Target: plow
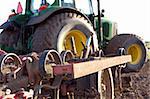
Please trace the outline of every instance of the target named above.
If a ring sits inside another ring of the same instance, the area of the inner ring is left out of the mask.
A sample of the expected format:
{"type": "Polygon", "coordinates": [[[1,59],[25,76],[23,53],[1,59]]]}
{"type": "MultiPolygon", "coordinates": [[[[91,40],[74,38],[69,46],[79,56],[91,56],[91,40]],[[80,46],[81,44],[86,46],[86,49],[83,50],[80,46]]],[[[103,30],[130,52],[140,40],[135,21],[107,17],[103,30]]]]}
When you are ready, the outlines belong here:
{"type": "Polygon", "coordinates": [[[114,57],[96,56],[92,56],[88,58],[82,59],[76,59],[71,51],[64,51],[60,54],[55,50],[46,50],[42,53],[38,54],[34,52],[29,55],[23,56],[17,56],[16,54],[12,53],[2,53],[1,56],[1,94],[3,94],[2,99],[19,99],[23,98],[27,99],[31,98],[38,99],[44,99],[42,98],[51,99],[59,99],[60,96],[68,99],[85,99],[87,98],[100,99],[100,97],[113,97],[113,94],[114,88],[112,75],[110,67],[122,64],[124,64],[131,61],[131,56],[129,55],[118,56],[114,57]],[[115,62],[110,64],[110,63],[107,61],[113,61],[115,62]],[[92,82],[90,83],[84,83],[87,81],[92,82]],[[83,82],[84,84],[85,85],[81,85],[83,82]],[[98,74],[98,78],[96,78],[97,76],[98,74]],[[98,83],[98,85],[95,84],[98,83]]]}
{"type": "Polygon", "coordinates": [[[124,34],[118,34],[117,29],[117,24],[104,17],[104,10],[101,11],[100,6],[100,1],[88,0],[83,0],[86,6],[82,6],[83,1],[75,0],[41,0],[35,2],[35,0],[26,0],[26,2],[23,9],[21,0],[18,4],[17,12],[13,9],[11,14],[6,22],[0,26],[3,30],[0,35],[0,99],[115,99],[115,90],[122,90],[122,74],[127,73],[138,72],[142,68],[146,58],[146,50],[145,46],[140,38],[134,34],[130,33],[124,34]],[[98,7],[95,10],[95,5],[98,7]]]}

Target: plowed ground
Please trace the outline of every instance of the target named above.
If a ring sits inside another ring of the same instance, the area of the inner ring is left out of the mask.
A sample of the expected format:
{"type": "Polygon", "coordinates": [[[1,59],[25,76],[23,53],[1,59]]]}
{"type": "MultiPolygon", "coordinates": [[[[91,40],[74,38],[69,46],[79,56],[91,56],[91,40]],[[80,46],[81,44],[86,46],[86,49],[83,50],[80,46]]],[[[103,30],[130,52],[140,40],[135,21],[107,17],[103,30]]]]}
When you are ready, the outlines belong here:
{"type": "Polygon", "coordinates": [[[120,92],[116,91],[118,92],[115,92],[115,99],[150,99],[150,60],[148,60],[140,71],[136,73],[126,74],[124,75],[127,75],[127,78],[123,78],[122,82],[123,81],[127,81],[127,83],[125,84],[123,84],[123,90],[120,92]]]}

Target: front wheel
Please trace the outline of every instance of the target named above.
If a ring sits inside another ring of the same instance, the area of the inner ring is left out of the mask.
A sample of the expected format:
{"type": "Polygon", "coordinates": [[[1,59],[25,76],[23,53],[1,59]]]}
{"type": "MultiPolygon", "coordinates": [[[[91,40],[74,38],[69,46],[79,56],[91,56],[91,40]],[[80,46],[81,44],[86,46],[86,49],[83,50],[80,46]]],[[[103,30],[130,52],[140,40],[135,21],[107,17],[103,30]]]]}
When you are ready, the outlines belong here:
{"type": "Polygon", "coordinates": [[[132,61],[128,63],[127,64],[126,68],[123,69],[123,72],[133,72],[138,71],[142,68],[144,63],[145,63],[146,57],[146,49],[143,43],[136,35],[130,34],[119,34],[121,35],[117,35],[111,39],[107,47],[106,48],[105,53],[108,54],[116,54],[117,50],[120,48],[124,48],[126,50],[125,54],[130,55],[131,55],[132,61]]]}

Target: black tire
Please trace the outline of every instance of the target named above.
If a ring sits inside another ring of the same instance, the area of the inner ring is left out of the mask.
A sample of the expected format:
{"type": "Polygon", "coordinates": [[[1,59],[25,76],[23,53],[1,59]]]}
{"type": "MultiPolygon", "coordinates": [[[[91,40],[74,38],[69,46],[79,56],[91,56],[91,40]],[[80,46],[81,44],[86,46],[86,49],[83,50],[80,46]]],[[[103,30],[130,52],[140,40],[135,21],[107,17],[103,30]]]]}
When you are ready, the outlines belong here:
{"type": "MultiPolygon", "coordinates": [[[[64,43],[64,38],[68,35],[69,31],[73,30],[77,30],[83,33],[86,37],[86,38],[90,37],[91,34],[96,35],[94,31],[92,26],[86,18],[81,15],[79,15],[75,13],[62,12],[62,13],[57,14],[52,17],[48,19],[37,27],[34,34],[33,33],[32,47],[32,51],[39,52],[41,52],[47,49],[51,49],[51,48],[55,49],[59,52],[63,51],[64,50],[73,50],[71,49],[61,48],[63,41],[64,43]]],[[[78,45],[77,43],[76,47],[81,46],[83,45],[79,44],[78,45]]],[[[97,39],[98,38],[94,39],[97,40],[97,39]]],[[[80,50],[82,50],[81,47],[80,50]]],[[[79,42],[81,43],[81,41],[79,42]]],[[[85,42],[84,43],[85,45],[85,42]]]]}
{"type": "Polygon", "coordinates": [[[125,48],[126,51],[125,54],[131,54],[132,58],[132,62],[128,63],[127,64],[126,68],[123,69],[123,72],[133,72],[138,71],[142,68],[144,63],[145,63],[146,55],[146,50],[145,46],[141,40],[139,39],[140,38],[132,34],[119,34],[121,35],[117,35],[111,39],[107,47],[106,48],[105,53],[108,54],[116,54],[117,50],[120,48],[125,48]]]}
{"type": "Polygon", "coordinates": [[[0,34],[0,47],[3,47],[1,49],[5,50],[7,52],[17,52],[17,51],[13,49],[17,49],[15,48],[17,43],[17,42],[19,38],[19,30],[14,30],[16,31],[11,30],[13,31],[9,30],[3,30],[0,34]]]}

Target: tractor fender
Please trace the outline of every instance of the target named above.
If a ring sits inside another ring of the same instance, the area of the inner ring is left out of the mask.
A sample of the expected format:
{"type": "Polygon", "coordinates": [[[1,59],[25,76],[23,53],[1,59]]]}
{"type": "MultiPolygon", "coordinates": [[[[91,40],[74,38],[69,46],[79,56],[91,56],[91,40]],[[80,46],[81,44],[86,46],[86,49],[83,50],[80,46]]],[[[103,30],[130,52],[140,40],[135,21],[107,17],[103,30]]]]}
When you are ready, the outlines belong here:
{"type": "Polygon", "coordinates": [[[31,17],[27,24],[27,26],[34,25],[41,23],[46,20],[46,19],[51,17],[57,14],[64,12],[64,13],[67,12],[72,12],[77,13],[77,14],[82,16],[86,18],[84,19],[87,19],[90,24],[91,22],[87,16],[73,8],[56,8],[54,9],[51,10],[51,9],[45,13],[38,16],[32,17],[31,17]]]}
{"type": "Polygon", "coordinates": [[[8,21],[4,23],[0,26],[0,29],[7,29],[9,27],[13,26],[13,22],[9,21],[8,21]]]}
{"type": "Polygon", "coordinates": [[[13,30],[11,29],[15,30],[19,28],[19,25],[13,21],[8,21],[4,23],[0,26],[0,29],[10,29],[13,30]]]}

